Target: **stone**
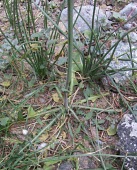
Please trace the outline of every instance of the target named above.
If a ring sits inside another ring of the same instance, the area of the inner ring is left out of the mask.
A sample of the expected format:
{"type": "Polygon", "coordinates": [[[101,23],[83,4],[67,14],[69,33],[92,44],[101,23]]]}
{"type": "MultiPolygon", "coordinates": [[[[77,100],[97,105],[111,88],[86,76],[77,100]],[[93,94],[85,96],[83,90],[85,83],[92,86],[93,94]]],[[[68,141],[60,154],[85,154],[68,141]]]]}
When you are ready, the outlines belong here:
{"type": "MultiPolygon", "coordinates": [[[[84,168],[84,170],[95,169],[96,167],[95,162],[93,158],[90,158],[86,156],[79,156],[78,158],[77,156],[79,166],[79,170],[83,170],[84,168]]],[[[67,161],[63,162],[62,162],[59,167],[58,170],[73,170],[74,168],[71,162],[67,161]]],[[[78,155],[82,153],[79,152],[75,152],[74,155],[78,155]]]]}
{"type": "Polygon", "coordinates": [[[131,23],[126,23],[128,24],[124,24],[123,29],[128,30],[130,30],[133,26],[133,24],[131,23]]]}
{"type": "MultiPolygon", "coordinates": [[[[130,60],[131,58],[129,42],[126,36],[123,40],[124,42],[121,41],[118,45],[113,56],[114,59],[111,62],[108,69],[112,69],[117,71],[116,72],[115,74],[111,76],[116,82],[117,83],[123,84],[128,78],[132,76],[133,71],[131,70],[133,67],[131,61],[124,61],[126,60],[130,60]],[[120,69],[130,69],[128,70],[120,71],[120,69]]],[[[90,26],[91,28],[92,26],[92,22],[93,12],[94,6],[90,5],[86,5],[86,6],[79,7],[81,6],[75,8],[76,10],[77,11],[73,10],[74,17],[73,18],[73,23],[75,23],[74,30],[74,38],[77,33],[82,33],[88,30],[90,30],[89,26],[85,23],[87,22],[90,26]],[[81,7],[80,16],[77,18],[80,9],[81,7]],[[87,21],[85,22],[83,18],[87,21]],[[81,16],[83,17],[82,19],[81,16]],[[75,22],[76,19],[76,24],[75,22]]],[[[99,7],[96,7],[95,17],[94,24],[94,29],[96,29],[101,25],[110,29],[112,21],[109,21],[108,18],[113,14],[110,12],[107,13],[109,14],[105,14],[102,9],[99,9],[99,7]]],[[[120,16],[127,16],[124,18],[128,19],[128,17],[131,17],[137,14],[137,3],[131,3],[127,5],[119,12],[120,16]]],[[[137,71],[137,51],[136,47],[137,43],[137,33],[132,31],[129,35],[132,51],[132,56],[134,61],[134,69],[136,69],[137,71]]],[[[62,11],[61,18],[62,23],[64,24],[67,29],[68,19],[68,13],[67,8],[62,11]]],[[[135,22],[131,22],[124,25],[124,29],[128,30],[134,27],[135,26],[135,22]]],[[[110,58],[113,50],[106,56],[106,58],[110,58]]],[[[112,44],[111,46],[117,41],[113,40],[112,39],[112,44]]],[[[103,53],[107,51],[103,49],[103,53]]],[[[123,28],[121,32],[124,32],[123,28]]],[[[91,46],[91,50],[92,52],[92,48],[91,46]]]]}
{"type": "Polygon", "coordinates": [[[58,170],[73,170],[73,166],[72,166],[71,162],[67,161],[63,162],[62,162],[59,167],[58,170]]]}
{"type": "Polygon", "coordinates": [[[136,15],[135,19],[136,17],[137,19],[137,3],[130,3],[124,7],[119,13],[123,16],[126,16],[127,18],[128,19],[136,15]]]}
{"type": "Polygon", "coordinates": [[[0,59],[0,70],[5,70],[9,65],[9,61],[4,59],[0,59]]]}
{"type": "Polygon", "coordinates": [[[124,160],[124,165],[126,169],[131,170],[137,170],[137,120],[137,104],[133,107],[133,111],[135,115],[135,116],[129,112],[129,113],[124,115],[122,119],[118,125],[117,129],[117,133],[119,137],[119,142],[118,146],[120,150],[120,154],[122,155],[126,155],[125,159],[124,160]],[[134,157],[128,157],[128,155],[132,155],[134,157]]]}
{"type": "Polygon", "coordinates": [[[40,150],[41,150],[47,146],[47,143],[43,142],[44,143],[40,143],[37,147],[38,152],[40,150]]]}
{"type": "Polygon", "coordinates": [[[94,0],[90,0],[89,4],[90,2],[90,5],[94,5],[94,0]]]}
{"type": "MultiPolygon", "coordinates": [[[[118,70],[123,68],[127,69],[131,69],[132,68],[132,64],[131,61],[127,61],[131,55],[130,54],[130,50],[129,43],[127,42],[123,42],[121,41],[118,45],[113,56],[113,60],[111,62],[109,66],[112,71],[112,69],[114,70],[118,70]]],[[[128,78],[132,76],[132,70],[129,70],[125,71],[118,71],[114,74],[110,76],[117,82],[115,83],[123,84],[124,84],[124,83],[128,78]]],[[[136,44],[131,44],[132,51],[132,55],[134,62],[135,60],[134,65],[134,69],[136,69],[137,71],[137,53],[136,44]]],[[[105,57],[109,59],[111,57],[112,53],[113,50],[105,57]]],[[[117,42],[113,41],[112,40],[112,45],[117,42]]],[[[109,68],[108,69],[109,71],[109,68]]]]}
{"type": "MultiPolygon", "coordinates": [[[[130,42],[133,43],[137,42],[137,33],[133,32],[131,32],[128,34],[129,36],[130,42]]],[[[128,41],[127,35],[126,37],[123,38],[125,39],[123,40],[128,41]]]]}
{"type": "MultiPolygon", "coordinates": [[[[93,158],[90,158],[86,156],[80,156],[78,157],[79,163],[79,170],[84,170],[82,169],[86,170],[91,169],[95,169],[96,167],[95,162],[93,158]]],[[[73,154],[77,155],[82,154],[80,152],[76,152],[73,154]]]]}
{"type": "Polygon", "coordinates": [[[112,12],[110,11],[106,11],[105,14],[108,19],[112,18],[112,12]]]}
{"type": "MultiPolygon", "coordinates": [[[[85,6],[79,7],[74,8],[76,9],[74,10],[73,11],[73,23],[75,23],[75,27],[74,25],[75,30],[74,32],[75,34],[78,30],[78,34],[80,32],[83,32],[87,30],[90,30],[89,25],[88,27],[87,22],[92,28],[92,19],[94,6],[88,5],[85,6]],[[78,13],[80,10],[80,15],[77,19],[78,13]],[[80,9],[80,8],[81,8],[81,12],[80,9]],[[75,22],[76,19],[76,24],[75,22]],[[84,21],[85,20],[86,20],[86,22],[84,21]],[[83,19],[84,18],[84,20],[83,19]]],[[[94,28],[96,29],[101,25],[107,24],[108,22],[108,20],[106,16],[101,9],[98,8],[100,7],[96,7],[95,13],[94,26],[95,26],[94,28]]],[[[62,11],[61,16],[61,20],[66,27],[68,26],[68,9],[66,8],[62,11]]]]}

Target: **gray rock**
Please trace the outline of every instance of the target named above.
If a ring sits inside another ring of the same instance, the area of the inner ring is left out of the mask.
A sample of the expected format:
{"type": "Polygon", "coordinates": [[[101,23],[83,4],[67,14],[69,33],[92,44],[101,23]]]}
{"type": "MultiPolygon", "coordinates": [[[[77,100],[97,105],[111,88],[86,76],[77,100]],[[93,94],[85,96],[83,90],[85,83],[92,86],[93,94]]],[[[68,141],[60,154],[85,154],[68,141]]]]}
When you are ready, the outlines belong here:
{"type": "MultiPolygon", "coordinates": [[[[131,57],[129,44],[128,42],[120,42],[117,47],[115,52],[113,56],[113,60],[111,62],[109,66],[110,66],[110,69],[117,70],[124,68],[126,69],[130,69],[132,68],[132,64],[131,61],[123,61],[125,60],[129,60],[129,57],[131,57]]],[[[112,75],[112,79],[113,77],[114,79],[117,83],[123,84],[125,80],[131,76],[132,76],[132,70],[127,70],[129,71],[118,71],[116,74],[112,75]]],[[[137,53],[136,44],[135,45],[131,44],[133,60],[135,61],[134,63],[134,70],[135,68],[137,71],[137,63],[136,64],[135,62],[137,62],[137,53]]],[[[110,52],[107,56],[106,58],[108,58],[108,60],[111,56],[112,52],[110,52]]],[[[114,41],[111,43],[114,44],[114,41]]]]}
{"type": "Polygon", "coordinates": [[[136,15],[136,19],[137,17],[137,3],[131,3],[127,5],[120,11],[120,13],[122,16],[126,16],[126,17],[130,18],[136,15]]]}
{"type": "MultiPolygon", "coordinates": [[[[90,158],[86,156],[82,157],[83,156],[79,156],[78,161],[79,159],[79,170],[83,170],[84,169],[85,170],[92,169],[96,168],[95,162],[93,158],[90,158]]],[[[82,154],[80,152],[76,152],[75,155],[77,155],[82,154]]]]}
{"type": "Polygon", "coordinates": [[[58,169],[59,170],[73,170],[73,167],[71,163],[66,161],[66,162],[61,163],[61,164],[58,169]]]}
{"type": "Polygon", "coordinates": [[[128,24],[124,24],[123,28],[126,30],[130,30],[133,26],[133,24],[131,23],[126,23],[128,24]]]}
{"type": "MultiPolygon", "coordinates": [[[[74,29],[75,27],[75,32],[76,34],[77,30],[81,32],[83,32],[90,29],[88,25],[85,23],[87,22],[90,26],[91,28],[92,26],[92,21],[93,11],[94,7],[90,5],[86,5],[88,6],[82,6],[81,11],[80,11],[80,7],[76,7],[76,12],[74,9],[73,12],[74,16],[73,17],[73,23],[74,23],[76,19],[77,19],[76,23],[74,29]],[[80,16],[77,18],[78,14],[79,10],[80,12],[80,16]],[[83,20],[81,17],[81,16],[85,19],[83,20]],[[84,21],[85,20],[86,20],[86,22],[84,21]]],[[[94,23],[95,29],[99,27],[101,25],[107,24],[108,22],[108,20],[106,16],[101,9],[98,8],[100,7],[96,7],[95,18],[94,23]]],[[[61,20],[66,27],[67,27],[68,21],[68,10],[67,8],[63,10],[61,16],[61,20]]]]}
{"type": "Polygon", "coordinates": [[[90,5],[94,5],[94,0],[90,0],[90,5]]]}
{"type": "Polygon", "coordinates": [[[111,19],[112,17],[112,12],[110,11],[106,11],[105,14],[108,19],[111,19]]]}
{"type": "MultiPolygon", "coordinates": [[[[120,154],[122,155],[126,155],[125,159],[124,160],[124,165],[126,169],[131,170],[137,170],[137,123],[135,117],[131,114],[125,114],[120,123],[118,124],[117,133],[119,137],[119,144],[120,154]],[[128,155],[132,155],[134,157],[128,157],[128,155]]],[[[137,116],[137,107],[135,111],[134,109],[134,112],[137,116]]]]}
{"type": "MultiPolygon", "coordinates": [[[[128,42],[120,42],[116,49],[116,50],[113,56],[114,60],[110,63],[110,69],[116,70],[117,72],[116,74],[112,75],[112,79],[113,77],[117,83],[125,83],[123,82],[128,79],[126,78],[132,76],[132,72],[131,70],[127,71],[118,71],[121,69],[132,69],[132,65],[131,61],[123,61],[125,60],[129,60],[129,56],[131,56],[130,51],[129,43],[128,42]]],[[[81,32],[83,32],[90,29],[88,25],[87,26],[86,22],[90,25],[90,27],[92,27],[92,23],[93,11],[94,7],[90,5],[89,5],[81,7],[80,16],[77,18],[80,7],[76,7],[76,12],[74,9],[73,12],[74,14],[73,21],[74,24],[75,23],[75,26],[74,34],[81,32]],[[81,17],[81,16],[87,21],[85,22],[81,17]],[[75,21],[76,19],[77,19],[76,24],[75,21]]],[[[111,21],[108,21],[107,17],[109,17],[110,13],[107,14],[109,15],[105,15],[101,9],[98,8],[100,7],[96,7],[95,17],[94,24],[95,27],[93,28],[97,29],[100,25],[105,26],[107,25],[107,29],[108,28],[111,21]]],[[[120,11],[120,15],[123,16],[129,17],[129,15],[133,16],[133,15],[137,14],[137,3],[131,3],[128,5],[120,11]]],[[[132,52],[133,59],[137,62],[137,49],[135,49],[137,44],[133,44],[133,43],[137,43],[137,35],[134,31],[134,33],[130,33],[129,36],[131,40],[132,52]]],[[[61,16],[61,20],[67,28],[68,20],[68,10],[67,8],[63,10],[61,16]]],[[[125,29],[129,29],[133,27],[133,22],[128,24],[131,24],[129,25],[125,25],[125,29]]],[[[106,59],[107,58],[110,58],[112,51],[107,55],[106,59]]],[[[134,63],[134,68],[137,69],[137,63],[134,63]]],[[[123,39],[125,40],[127,41],[127,39],[123,39]]],[[[113,41],[112,41],[113,43],[115,42],[113,41]]],[[[92,46],[91,49],[92,51],[92,46]]]]}
{"type": "Polygon", "coordinates": [[[34,0],[34,1],[38,6],[41,1],[42,0],[40,0],[34,0]]]}
{"type": "Polygon", "coordinates": [[[9,61],[8,60],[0,59],[0,70],[5,70],[8,66],[9,65],[9,61]]]}
{"type": "MultiPolygon", "coordinates": [[[[95,162],[93,158],[90,158],[86,156],[85,157],[79,156],[78,159],[79,166],[79,170],[84,170],[95,169],[96,167],[95,162]]],[[[61,163],[58,169],[59,170],[73,170],[74,169],[72,163],[70,162],[66,162],[68,161],[61,163]]],[[[78,155],[82,153],[79,152],[75,152],[74,155],[78,155]]]]}
{"type": "MultiPolygon", "coordinates": [[[[127,35],[129,35],[130,42],[133,43],[137,42],[137,33],[133,32],[131,32],[127,35]]],[[[127,36],[123,38],[125,39],[124,40],[128,41],[127,40],[127,36]]]]}

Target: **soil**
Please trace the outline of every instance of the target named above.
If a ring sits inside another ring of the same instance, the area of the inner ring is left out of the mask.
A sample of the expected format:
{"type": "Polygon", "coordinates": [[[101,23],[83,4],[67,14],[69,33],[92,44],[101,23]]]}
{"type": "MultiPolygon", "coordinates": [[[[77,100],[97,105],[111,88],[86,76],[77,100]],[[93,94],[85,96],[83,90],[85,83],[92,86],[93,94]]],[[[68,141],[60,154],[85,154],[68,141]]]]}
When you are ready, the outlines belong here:
{"type": "MultiPolygon", "coordinates": [[[[116,146],[118,141],[117,135],[109,135],[107,130],[111,125],[112,123],[116,125],[118,124],[127,108],[121,110],[123,102],[121,100],[120,96],[117,92],[113,92],[112,89],[115,90],[111,85],[103,86],[98,83],[94,82],[90,84],[93,89],[93,95],[98,95],[101,91],[102,96],[93,102],[92,100],[82,103],[83,109],[73,109],[78,115],[81,122],[84,123],[87,128],[87,134],[81,132],[79,135],[76,135],[75,142],[75,146],[73,146],[72,137],[68,131],[69,127],[68,126],[71,122],[72,128],[72,132],[78,130],[79,123],[74,121],[75,116],[69,113],[65,119],[62,115],[62,119],[57,123],[49,130],[41,136],[40,141],[48,143],[52,141],[53,136],[59,133],[58,141],[61,143],[52,149],[49,149],[49,156],[57,154],[58,148],[66,152],[70,150],[70,149],[75,150],[75,148],[79,142],[87,148],[91,148],[92,146],[89,140],[86,141],[86,135],[95,142],[99,136],[99,141],[103,143],[103,147],[109,146],[108,148],[104,149],[103,153],[112,154],[117,154],[116,146]],[[118,114],[101,111],[96,115],[96,111],[93,115],[93,118],[85,120],[86,115],[90,112],[90,109],[85,109],[86,106],[93,108],[109,109],[113,109],[117,111],[118,114]],[[95,118],[99,123],[99,129],[98,136],[97,135],[95,123],[95,118]],[[65,127],[59,132],[60,127],[65,125],[63,124],[66,123],[66,127],[65,127]],[[96,91],[99,87],[100,91],[96,91]],[[108,93],[108,95],[103,95],[103,94],[108,93]],[[94,88],[95,85],[98,88],[94,88]]],[[[10,133],[10,138],[13,139],[18,140],[21,142],[27,140],[22,133],[22,129],[28,128],[28,132],[33,137],[47,124],[50,119],[50,116],[38,118],[38,116],[34,119],[28,119],[26,126],[26,120],[20,122],[15,118],[17,117],[15,108],[12,107],[11,103],[14,103],[14,106],[18,106],[19,103],[25,101],[25,105],[20,105],[22,114],[26,119],[28,112],[28,106],[30,106],[36,111],[40,111],[40,110],[48,107],[55,108],[63,105],[63,100],[57,93],[56,99],[54,98],[57,91],[55,87],[64,88],[65,76],[63,76],[60,78],[56,78],[50,83],[44,87],[35,95],[29,98],[29,95],[34,91],[41,87],[49,81],[48,79],[42,81],[40,80],[30,83],[33,79],[32,72],[30,74],[30,67],[26,65],[26,68],[24,72],[24,77],[25,81],[18,79],[18,75],[15,70],[12,64],[13,68],[9,68],[5,71],[0,73],[2,79],[4,79],[7,74],[11,75],[12,77],[10,81],[12,85],[4,90],[1,97],[5,96],[7,105],[0,109],[9,113],[7,115],[11,117],[13,122],[8,129],[8,133],[10,133]]],[[[81,78],[84,87],[80,89],[79,87],[75,87],[74,91],[75,91],[71,99],[73,104],[85,99],[83,91],[87,88],[88,84],[87,84],[80,74],[79,79],[81,78]]],[[[2,6],[0,8],[0,14],[1,12],[0,21],[1,29],[5,32],[9,31],[9,24],[2,6]]],[[[38,9],[34,7],[34,13],[37,19],[37,29],[40,30],[43,28],[43,18],[39,15],[40,13],[38,9]]],[[[55,21],[59,11],[62,1],[54,0],[56,7],[51,10],[51,16],[55,21]]],[[[107,2],[100,3],[102,8],[106,7],[110,4],[113,9],[115,8],[116,11],[123,7],[123,3],[120,7],[114,6],[111,1],[107,2]]],[[[107,162],[112,164],[117,170],[121,170],[121,165],[117,165],[117,159],[115,161],[110,158],[107,162]]],[[[9,146],[13,146],[14,142],[12,144],[11,140],[6,139],[3,133],[3,139],[5,142],[5,149],[9,143],[9,146]]],[[[82,3],[78,0],[74,0],[74,6],[78,6],[82,3]]],[[[3,44],[4,37],[0,33],[0,44],[3,44]]],[[[90,4],[90,1],[85,0],[84,5],[90,4]]],[[[100,162],[96,163],[96,168],[99,168],[100,162]]],[[[11,152],[9,148],[6,152],[7,153],[11,152]]],[[[23,4],[20,9],[24,10],[23,4]]],[[[85,150],[83,148],[83,152],[90,152],[85,150]]],[[[126,98],[130,96],[125,94],[126,98]]],[[[132,96],[132,92],[129,91],[132,96]]],[[[20,68],[20,64],[18,67],[20,68]]],[[[56,113],[55,111],[54,117],[56,113]]]]}

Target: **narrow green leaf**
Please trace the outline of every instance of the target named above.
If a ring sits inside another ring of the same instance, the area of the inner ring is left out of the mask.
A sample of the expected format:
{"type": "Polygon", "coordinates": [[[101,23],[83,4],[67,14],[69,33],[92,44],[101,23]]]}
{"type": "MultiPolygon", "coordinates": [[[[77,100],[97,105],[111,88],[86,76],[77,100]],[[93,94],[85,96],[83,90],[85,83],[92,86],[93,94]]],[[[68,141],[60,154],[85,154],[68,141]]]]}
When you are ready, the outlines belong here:
{"type": "Polygon", "coordinates": [[[36,116],[36,114],[37,114],[31,106],[31,104],[28,109],[28,118],[36,116]]]}

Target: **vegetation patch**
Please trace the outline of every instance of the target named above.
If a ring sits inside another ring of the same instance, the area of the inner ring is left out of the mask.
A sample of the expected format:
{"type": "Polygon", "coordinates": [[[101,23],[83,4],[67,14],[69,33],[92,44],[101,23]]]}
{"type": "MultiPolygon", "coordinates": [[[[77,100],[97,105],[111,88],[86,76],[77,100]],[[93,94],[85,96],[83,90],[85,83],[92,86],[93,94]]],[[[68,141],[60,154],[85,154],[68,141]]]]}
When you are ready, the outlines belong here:
{"type": "Polygon", "coordinates": [[[0,169],[7,170],[19,169],[54,170],[54,169],[65,170],[65,168],[72,169],[120,170],[125,168],[125,158],[131,158],[136,155],[121,154],[118,143],[119,139],[117,135],[117,126],[128,109],[136,118],[136,112],[132,107],[137,101],[137,62],[134,56],[136,52],[136,48],[132,48],[132,43],[136,43],[136,25],[132,26],[130,30],[123,30],[123,26],[136,18],[130,14],[127,18],[120,15],[118,3],[122,3],[122,10],[124,2],[119,1],[114,4],[103,4],[95,0],[93,6],[87,1],[50,1],[43,2],[33,1],[3,0],[0,10],[3,16],[0,19],[1,28],[0,26],[0,105],[1,109],[0,120],[0,169]],[[98,21],[99,13],[96,12],[97,9],[106,9],[107,5],[112,8],[113,12],[110,18],[102,21],[98,21]],[[87,22],[82,12],[86,5],[92,6],[92,16],[91,23],[87,22]],[[125,40],[129,47],[128,53],[123,50],[121,55],[116,55],[117,49],[125,40]],[[124,80],[119,81],[113,76],[119,73],[125,76],[126,70],[132,74],[126,76],[124,80]],[[129,68],[124,66],[114,68],[111,64],[116,65],[122,61],[131,63],[129,68]],[[81,20],[89,28],[83,31],[79,30],[78,23],[81,20]],[[62,15],[63,11],[67,6],[67,23],[63,23],[62,15]],[[132,38],[132,31],[134,34],[134,41],[132,38]],[[127,59],[122,57],[126,55],[127,59]]]}

